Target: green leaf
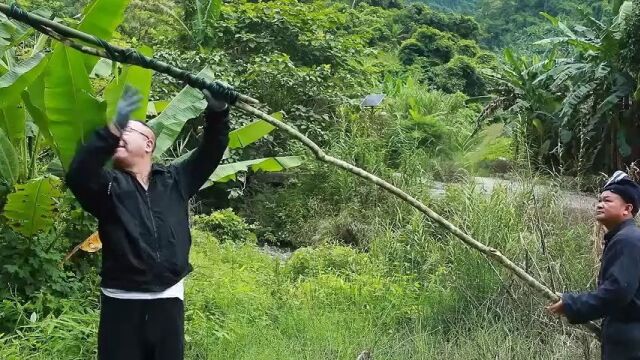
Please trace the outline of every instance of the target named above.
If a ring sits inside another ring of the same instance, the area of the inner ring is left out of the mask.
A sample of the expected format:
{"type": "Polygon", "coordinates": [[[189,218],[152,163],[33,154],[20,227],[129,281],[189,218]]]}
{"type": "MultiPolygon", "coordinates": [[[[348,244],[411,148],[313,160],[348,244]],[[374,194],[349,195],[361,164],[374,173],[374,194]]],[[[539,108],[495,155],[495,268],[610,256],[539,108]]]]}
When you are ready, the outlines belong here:
{"type": "Polygon", "coordinates": [[[614,14],[618,14],[614,22],[615,25],[623,27],[625,26],[628,20],[633,14],[633,6],[634,6],[632,1],[623,1],[617,10],[614,10],[614,14]]]}
{"type": "Polygon", "coordinates": [[[147,107],[147,117],[152,116],[156,116],[156,117],[168,106],[169,102],[170,101],[166,101],[162,100],[163,101],[149,101],[147,107]]]}
{"type": "Polygon", "coordinates": [[[548,38],[534,42],[532,43],[535,45],[541,45],[550,46],[563,43],[566,43],[571,39],[567,37],[554,37],[552,38],[548,38]]]}
{"type": "MultiPolygon", "coordinates": [[[[143,68],[136,66],[127,65],[119,76],[112,81],[106,89],[104,97],[107,102],[107,111],[106,116],[108,120],[114,118],[118,102],[124,90],[125,85],[128,84],[137,89],[142,97],[140,109],[133,113],[130,118],[143,121],[146,119],[147,106],[151,87],[151,83],[153,71],[148,69],[143,68]]],[[[149,47],[144,46],[137,50],[147,56],[152,56],[153,52],[149,47]]]]}
{"type": "Polygon", "coordinates": [[[159,113],[163,112],[167,107],[169,105],[170,101],[165,100],[161,100],[159,101],[155,101],[154,104],[156,111],[159,113]]]}
{"type": "MultiPolygon", "coordinates": [[[[262,120],[257,120],[229,133],[229,144],[228,146],[230,149],[243,148],[255,142],[270,133],[276,127],[262,120]]],[[[279,120],[282,120],[282,113],[279,112],[271,115],[279,120]]]]}
{"type": "Polygon", "coordinates": [[[621,7],[625,1],[623,0],[611,0],[612,9],[612,13],[614,14],[618,14],[621,7]]]}
{"type": "Polygon", "coordinates": [[[18,179],[19,171],[19,163],[17,154],[14,148],[9,139],[6,135],[3,130],[0,129],[0,178],[7,182],[9,185],[13,185],[18,179]]]}
{"type": "Polygon", "coordinates": [[[468,98],[464,101],[465,105],[476,104],[487,104],[496,98],[492,95],[486,95],[484,96],[480,96],[472,97],[468,98]]]}
{"type": "Polygon", "coordinates": [[[106,124],[105,117],[106,105],[92,96],[92,90],[87,71],[83,63],[84,57],[75,50],[59,45],[54,52],[49,63],[45,78],[44,101],[46,105],[45,111],[49,121],[49,129],[53,138],[57,152],[65,170],[75,154],[76,146],[80,143],[84,143],[85,137],[97,128],[106,124]]]}
{"type": "Polygon", "coordinates": [[[588,41],[582,39],[574,38],[575,39],[570,39],[566,42],[571,45],[576,49],[579,50],[584,53],[591,51],[598,53],[602,50],[600,46],[592,43],[588,41]]]}
{"type": "Polygon", "coordinates": [[[8,18],[3,14],[5,13],[0,13],[0,38],[6,39],[10,39],[17,31],[16,25],[8,18]]]}
{"type": "Polygon", "coordinates": [[[90,78],[106,78],[112,75],[112,68],[113,64],[111,60],[103,58],[100,58],[92,70],[90,74],[90,78]]]}
{"type": "Polygon", "coordinates": [[[220,14],[222,5],[222,0],[210,0],[208,6],[207,16],[208,20],[214,20],[218,18],[220,14]]]}
{"type": "MultiPolygon", "coordinates": [[[[33,121],[38,128],[40,134],[46,139],[49,144],[53,144],[53,139],[51,133],[49,129],[49,121],[44,111],[35,105],[32,97],[32,93],[28,91],[23,91],[22,96],[23,102],[27,111],[33,120],[33,121]]],[[[43,94],[39,95],[43,97],[43,94]]]]}
{"type": "Polygon", "coordinates": [[[618,150],[620,154],[622,157],[626,157],[630,156],[632,151],[626,139],[624,128],[621,128],[618,132],[616,137],[617,139],[618,150]]]}
{"type": "Polygon", "coordinates": [[[37,53],[36,55],[24,61],[12,68],[0,78],[0,108],[6,107],[8,105],[16,102],[20,97],[22,91],[33,81],[40,75],[47,65],[48,59],[43,53],[37,53]]]}
{"type": "MultiPolygon", "coordinates": [[[[24,23],[8,19],[4,14],[0,14],[0,36],[3,40],[0,46],[0,53],[4,51],[8,48],[12,48],[20,44],[32,34],[36,31],[30,26],[24,23]]],[[[48,19],[51,15],[51,12],[47,10],[39,9],[32,12],[35,14],[48,19]]]]}
{"type": "Polygon", "coordinates": [[[565,144],[569,142],[573,137],[573,133],[571,131],[564,129],[560,129],[560,138],[561,142],[565,144]]]}
{"type": "Polygon", "coordinates": [[[544,126],[541,120],[537,118],[532,119],[532,123],[537,131],[538,133],[538,135],[541,139],[544,138],[544,126]]]}
{"type": "Polygon", "coordinates": [[[41,135],[47,140],[49,144],[54,144],[52,136],[49,127],[49,120],[45,112],[44,95],[44,90],[45,88],[44,83],[45,73],[44,73],[31,83],[27,90],[22,92],[22,99],[27,111],[37,126],[41,135]]]}
{"type": "Polygon", "coordinates": [[[227,182],[231,180],[235,180],[238,172],[254,171],[277,172],[296,167],[302,164],[302,158],[295,156],[290,156],[286,157],[275,157],[256,159],[238,162],[229,164],[219,165],[211,176],[201,189],[211,186],[215,182],[227,182]]]}
{"type": "Polygon", "coordinates": [[[17,102],[0,109],[0,127],[13,144],[17,146],[21,143],[25,136],[25,127],[26,121],[24,109],[21,102],[17,102]]]}
{"type": "Polygon", "coordinates": [[[505,48],[504,50],[504,54],[505,58],[513,68],[518,70],[518,72],[522,71],[521,65],[519,61],[518,61],[513,53],[510,48],[505,48]]]}
{"type": "MultiPolygon", "coordinates": [[[[142,97],[140,108],[132,114],[132,118],[144,121],[146,118],[146,110],[149,98],[151,87],[153,71],[152,70],[136,66],[132,66],[129,70],[127,78],[127,82],[137,89],[142,97]]],[[[149,57],[153,57],[153,50],[147,46],[143,46],[137,50],[142,54],[149,57]]]]}
{"type": "Polygon", "coordinates": [[[53,224],[56,199],[61,196],[60,186],[60,182],[59,178],[52,176],[47,176],[34,179],[25,184],[17,185],[14,193],[8,195],[6,204],[4,210],[4,215],[9,221],[10,226],[16,231],[25,236],[30,237],[41,231],[46,231],[50,229],[53,224]]]}
{"type": "Polygon", "coordinates": [[[576,35],[562,22],[558,22],[558,26],[560,30],[562,30],[565,34],[566,35],[571,38],[576,38],[576,35]]]}
{"type": "MultiPolygon", "coordinates": [[[[154,155],[159,156],[163,154],[174,142],[180,133],[183,127],[188,120],[195,118],[200,115],[206,106],[206,101],[201,91],[197,89],[187,86],[175,97],[159,116],[149,121],[148,125],[153,129],[156,136],[156,148],[154,155]]],[[[213,73],[209,68],[205,68],[197,76],[213,81],[213,73]]]]}
{"type": "MultiPolygon", "coordinates": [[[[115,29],[120,25],[124,18],[124,12],[131,0],[94,0],[84,8],[83,18],[78,28],[78,30],[98,37],[106,41],[110,40],[115,29]]],[[[84,59],[86,66],[86,71],[91,72],[99,58],[91,56],[85,56],[84,59]]]]}
{"type": "Polygon", "coordinates": [[[568,94],[563,102],[563,107],[560,113],[560,117],[564,119],[568,119],[579,106],[593,91],[599,84],[595,82],[589,82],[584,84],[577,86],[568,94]]]}
{"type": "Polygon", "coordinates": [[[545,12],[541,12],[540,14],[544,17],[549,20],[554,27],[559,25],[558,24],[559,20],[555,17],[545,12]]]}

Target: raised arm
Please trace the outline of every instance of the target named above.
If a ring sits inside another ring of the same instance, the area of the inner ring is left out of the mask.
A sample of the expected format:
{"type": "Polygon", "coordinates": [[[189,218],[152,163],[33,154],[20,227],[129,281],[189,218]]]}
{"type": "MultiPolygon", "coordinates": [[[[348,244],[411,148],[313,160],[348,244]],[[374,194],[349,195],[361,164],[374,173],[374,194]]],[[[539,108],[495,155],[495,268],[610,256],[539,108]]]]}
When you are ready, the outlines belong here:
{"type": "Polygon", "coordinates": [[[229,108],[227,104],[213,99],[206,91],[204,91],[208,104],[205,114],[205,118],[204,133],[199,145],[187,158],[175,165],[177,177],[183,194],[187,199],[195,195],[204,184],[219,164],[222,158],[229,141],[229,108]]]}
{"type": "Polygon", "coordinates": [[[116,116],[112,123],[95,131],[90,139],[84,144],[79,146],[65,176],[65,182],[83,208],[97,218],[101,216],[102,205],[107,199],[108,191],[109,171],[103,167],[112,156],[119,143],[122,132],[129,120],[130,114],[139,106],[140,98],[133,89],[127,87],[122,98],[118,104],[116,116]]]}

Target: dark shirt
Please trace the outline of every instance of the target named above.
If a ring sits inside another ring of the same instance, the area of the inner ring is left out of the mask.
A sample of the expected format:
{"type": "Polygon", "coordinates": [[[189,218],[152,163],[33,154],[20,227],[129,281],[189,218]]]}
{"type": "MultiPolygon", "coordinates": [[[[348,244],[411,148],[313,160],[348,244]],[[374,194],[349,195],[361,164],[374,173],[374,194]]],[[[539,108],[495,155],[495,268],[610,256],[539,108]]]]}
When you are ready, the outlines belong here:
{"type": "Polygon", "coordinates": [[[570,323],[583,323],[604,317],[608,317],[621,321],[640,321],[640,230],[635,224],[633,219],[629,219],[609,231],[605,236],[605,245],[601,261],[601,266],[598,277],[598,286],[595,291],[579,294],[563,294],[564,311],[570,323]]]}

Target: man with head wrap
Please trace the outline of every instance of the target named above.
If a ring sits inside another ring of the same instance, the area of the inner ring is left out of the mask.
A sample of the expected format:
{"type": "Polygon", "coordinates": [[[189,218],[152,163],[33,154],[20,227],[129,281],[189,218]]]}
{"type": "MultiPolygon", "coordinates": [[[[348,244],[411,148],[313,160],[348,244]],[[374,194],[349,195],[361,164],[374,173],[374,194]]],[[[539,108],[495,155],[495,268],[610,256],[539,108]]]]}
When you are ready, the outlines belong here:
{"type": "Polygon", "coordinates": [[[553,314],[566,316],[570,323],[577,324],[603,318],[601,339],[602,345],[602,360],[621,360],[640,359],[640,229],[636,226],[634,218],[640,209],[640,186],[632,180],[625,172],[617,171],[608,181],[601,192],[596,210],[596,219],[608,230],[604,237],[605,245],[602,256],[597,289],[591,292],[574,294],[564,293],[561,300],[547,308],[553,314]]]}

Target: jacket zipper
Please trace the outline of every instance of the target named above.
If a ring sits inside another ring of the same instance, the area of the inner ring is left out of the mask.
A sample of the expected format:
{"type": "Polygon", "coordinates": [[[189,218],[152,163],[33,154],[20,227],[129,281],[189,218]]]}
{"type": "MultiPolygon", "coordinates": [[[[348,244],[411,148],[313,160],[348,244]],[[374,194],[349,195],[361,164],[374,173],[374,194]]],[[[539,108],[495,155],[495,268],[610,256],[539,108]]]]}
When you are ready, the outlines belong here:
{"type": "Polygon", "coordinates": [[[152,226],[154,233],[154,238],[156,241],[156,252],[157,260],[160,261],[159,248],[159,242],[157,234],[157,230],[152,210],[148,190],[145,190],[146,197],[150,215],[151,219],[152,226]]]}

